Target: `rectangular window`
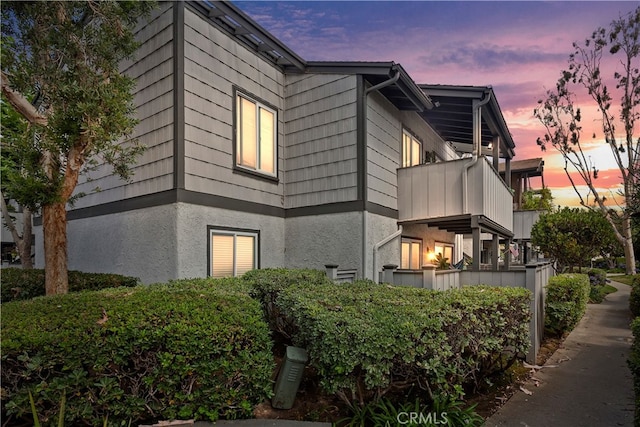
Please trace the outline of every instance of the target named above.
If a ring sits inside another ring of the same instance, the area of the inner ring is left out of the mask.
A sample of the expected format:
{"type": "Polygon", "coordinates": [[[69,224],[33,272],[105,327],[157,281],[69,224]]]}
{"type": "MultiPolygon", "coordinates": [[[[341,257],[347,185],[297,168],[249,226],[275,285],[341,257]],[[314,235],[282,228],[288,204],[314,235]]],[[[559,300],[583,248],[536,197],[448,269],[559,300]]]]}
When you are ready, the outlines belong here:
{"type": "Polygon", "coordinates": [[[258,268],[257,258],[258,250],[258,233],[250,231],[242,231],[209,229],[210,251],[210,270],[209,275],[216,278],[220,277],[239,276],[252,269],[258,268]]]}
{"type": "Polygon", "coordinates": [[[238,92],[236,96],[236,165],[242,168],[272,176],[277,176],[276,167],[277,163],[276,136],[277,128],[276,124],[277,116],[276,111],[272,108],[245,95],[238,92]]]}
{"type": "Polygon", "coordinates": [[[452,263],[453,255],[453,245],[444,243],[436,242],[435,241],[434,251],[435,255],[440,254],[442,254],[444,258],[446,258],[447,262],[452,263]]]}
{"type": "Polygon", "coordinates": [[[420,269],[422,265],[422,241],[418,239],[404,238],[403,236],[401,243],[401,269],[420,269]]]}
{"type": "Polygon", "coordinates": [[[420,141],[407,131],[403,129],[402,161],[402,167],[408,167],[417,165],[421,163],[421,157],[422,145],[420,141]]]}

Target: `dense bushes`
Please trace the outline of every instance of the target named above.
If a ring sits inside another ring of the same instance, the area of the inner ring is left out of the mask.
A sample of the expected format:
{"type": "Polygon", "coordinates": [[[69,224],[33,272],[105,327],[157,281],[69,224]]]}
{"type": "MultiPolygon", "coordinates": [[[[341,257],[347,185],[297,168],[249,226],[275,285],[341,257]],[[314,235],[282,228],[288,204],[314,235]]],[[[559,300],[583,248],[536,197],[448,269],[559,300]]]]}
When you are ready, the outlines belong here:
{"type": "Polygon", "coordinates": [[[630,369],[633,377],[635,400],[636,400],[635,407],[635,426],[640,425],[640,317],[636,317],[631,326],[634,338],[628,363],[630,369]]]}
{"type": "Polygon", "coordinates": [[[262,305],[271,330],[280,334],[290,339],[295,329],[291,319],[283,315],[275,303],[277,298],[283,290],[295,285],[302,286],[314,286],[332,283],[324,271],[309,269],[274,269],[267,269],[253,270],[246,273],[242,276],[242,280],[249,288],[250,295],[259,300],[262,305]]]}
{"type": "Polygon", "coordinates": [[[640,278],[634,277],[632,282],[630,294],[629,304],[630,310],[635,318],[636,317],[640,316],[640,278]]]}
{"type": "Polygon", "coordinates": [[[298,330],[293,339],[295,344],[307,348],[311,357],[311,363],[317,370],[321,378],[321,385],[330,393],[337,393],[346,401],[363,403],[380,396],[390,389],[425,387],[435,394],[445,392],[455,397],[461,396],[463,384],[476,382],[486,375],[502,368],[518,354],[527,351],[530,292],[521,288],[501,288],[475,287],[445,292],[429,291],[422,289],[376,285],[369,281],[343,285],[321,284],[313,286],[290,286],[282,291],[275,303],[280,311],[293,320],[298,330]]]}
{"type": "Polygon", "coordinates": [[[102,425],[105,419],[118,425],[154,419],[208,419],[245,417],[250,415],[254,405],[271,394],[274,365],[269,334],[259,303],[247,296],[245,285],[237,279],[180,281],[167,285],[102,290],[12,302],[2,305],[2,361],[3,413],[18,417],[31,414],[28,392],[33,394],[40,419],[49,423],[53,422],[62,398],[66,397],[65,425],[102,425]]]}
{"type": "MultiPolygon", "coordinates": [[[[8,302],[14,300],[23,300],[45,295],[45,275],[44,270],[39,269],[2,268],[2,273],[1,294],[2,302],[8,302]]],[[[85,273],[77,271],[68,271],[69,292],[76,292],[86,290],[96,290],[115,287],[132,287],[137,285],[139,280],[137,278],[124,276],[115,274],[91,273],[85,273]]]]}
{"type": "Polygon", "coordinates": [[[545,329],[552,334],[559,335],[569,332],[574,328],[585,313],[591,287],[588,276],[584,274],[561,274],[550,279],[548,284],[545,305],[545,329]]]}

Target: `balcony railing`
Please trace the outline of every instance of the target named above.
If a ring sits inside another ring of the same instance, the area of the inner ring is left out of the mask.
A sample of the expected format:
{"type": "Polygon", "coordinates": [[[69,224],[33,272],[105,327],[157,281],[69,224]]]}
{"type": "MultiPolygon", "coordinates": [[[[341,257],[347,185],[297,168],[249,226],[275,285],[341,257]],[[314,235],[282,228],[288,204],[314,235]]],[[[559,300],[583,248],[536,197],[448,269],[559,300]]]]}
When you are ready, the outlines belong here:
{"type": "Polygon", "coordinates": [[[513,230],[513,197],[510,190],[486,158],[480,157],[475,161],[468,158],[444,162],[420,165],[398,170],[398,208],[400,221],[422,220],[434,218],[442,218],[466,215],[482,215],[509,230],[513,230]]]}

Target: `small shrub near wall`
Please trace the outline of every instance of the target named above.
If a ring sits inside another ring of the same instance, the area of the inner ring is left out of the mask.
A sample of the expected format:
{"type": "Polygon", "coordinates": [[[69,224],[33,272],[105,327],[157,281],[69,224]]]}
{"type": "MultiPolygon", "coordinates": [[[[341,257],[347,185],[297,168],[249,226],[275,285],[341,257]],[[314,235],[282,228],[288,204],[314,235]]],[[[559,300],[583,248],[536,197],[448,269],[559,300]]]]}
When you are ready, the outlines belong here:
{"type": "Polygon", "coordinates": [[[132,425],[160,419],[208,419],[249,417],[254,406],[272,393],[272,374],[274,366],[268,327],[259,304],[242,290],[246,286],[237,279],[178,281],[171,284],[77,293],[7,303],[2,306],[2,417],[11,416],[13,420],[30,418],[29,391],[33,394],[38,415],[45,425],[56,421],[62,399],[66,398],[64,425],[102,425],[107,418],[110,425],[132,425]]]}
{"type": "MultiPolygon", "coordinates": [[[[1,290],[2,303],[16,300],[24,300],[45,295],[45,273],[43,269],[34,269],[4,268],[1,272],[2,277],[1,290]]],[[[76,271],[68,271],[69,292],[76,292],[90,290],[97,290],[116,287],[132,287],[138,284],[139,278],[124,276],[116,274],[94,273],[87,273],[76,271]]]]}
{"type": "Polygon", "coordinates": [[[588,275],[584,274],[562,274],[549,279],[545,303],[545,328],[549,333],[560,336],[571,331],[577,324],[583,316],[586,310],[591,288],[588,275]]]}
{"type": "Polygon", "coordinates": [[[294,321],[299,331],[293,338],[295,344],[307,348],[313,365],[321,378],[321,384],[328,393],[335,393],[351,404],[362,404],[376,400],[390,390],[427,388],[434,396],[443,393],[457,398],[462,395],[463,385],[480,381],[486,375],[508,367],[518,354],[526,352],[529,344],[530,292],[522,288],[472,287],[443,292],[362,282],[338,285],[292,286],[284,290],[276,301],[279,310],[294,321]]]}

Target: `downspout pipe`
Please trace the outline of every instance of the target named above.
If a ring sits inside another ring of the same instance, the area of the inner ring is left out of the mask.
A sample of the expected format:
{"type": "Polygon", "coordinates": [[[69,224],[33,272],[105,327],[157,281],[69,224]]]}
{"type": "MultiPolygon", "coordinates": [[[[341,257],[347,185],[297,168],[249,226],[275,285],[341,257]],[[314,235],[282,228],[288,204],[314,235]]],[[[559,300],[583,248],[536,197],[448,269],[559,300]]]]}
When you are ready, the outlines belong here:
{"type": "Polygon", "coordinates": [[[395,239],[401,236],[403,230],[403,226],[399,224],[399,229],[395,232],[384,239],[377,243],[373,247],[373,280],[377,283],[378,281],[376,277],[377,271],[377,255],[380,248],[395,239]]]}
{"type": "Polygon", "coordinates": [[[478,162],[481,151],[481,108],[489,102],[491,98],[491,92],[487,91],[483,99],[478,102],[474,102],[472,114],[473,122],[473,141],[472,160],[466,163],[464,169],[462,185],[463,185],[463,212],[468,214],[468,175],[470,168],[474,166],[478,162]]]}
{"type": "MultiPolygon", "coordinates": [[[[366,147],[367,129],[367,98],[370,93],[382,89],[395,83],[399,80],[401,72],[394,65],[391,69],[395,72],[394,76],[378,84],[364,90],[363,97],[363,105],[365,145],[366,147]]],[[[363,206],[362,229],[362,273],[365,279],[366,277],[367,240],[367,218],[366,205],[363,206]]],[[[363,199],[366,200],[366,187],[363,190],[363,199]]],[[[375,253],[376,249],[374,247],[374,256],[373,263],[375,267],[375,253]]],[[[375,280],[375,268],[374,271],[374,276],[371,280],[375,280]]]]}

